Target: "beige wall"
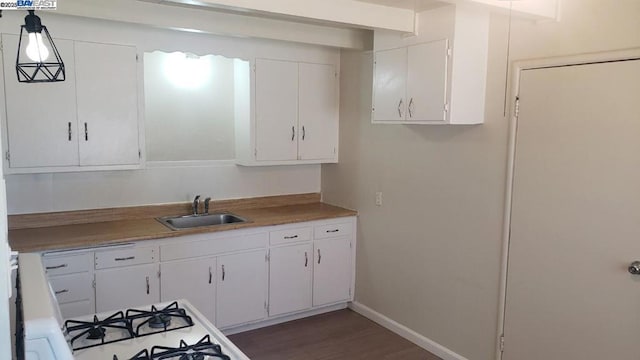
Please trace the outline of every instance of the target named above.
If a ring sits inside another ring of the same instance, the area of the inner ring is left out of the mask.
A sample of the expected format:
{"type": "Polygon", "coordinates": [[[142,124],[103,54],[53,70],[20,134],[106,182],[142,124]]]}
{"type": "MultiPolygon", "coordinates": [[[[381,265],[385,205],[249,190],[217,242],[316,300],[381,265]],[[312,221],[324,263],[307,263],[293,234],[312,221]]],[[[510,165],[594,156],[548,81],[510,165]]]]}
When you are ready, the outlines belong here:
{"type": "MultiPolygon", "coordinates": [[[[503,114],[508,18],[503,15],[492,15],[485,124],[478,126],[410,126],[370,124],[372,69],[370,53],[342,52],[340,164],[322,166],[322,190],[325,201],[359,210],[356,300],[469,359],[494,359],[497,322],[501,248],[501,238],[508,138],[508,120],[503,114]],[[384,204],[380,208],[375,206],[375,191],[383,191],[384,204]]],[[[640,47],[640,0],[564,0],[561,23],[513,20],[510,59],[523,59],[640,47]]]]}

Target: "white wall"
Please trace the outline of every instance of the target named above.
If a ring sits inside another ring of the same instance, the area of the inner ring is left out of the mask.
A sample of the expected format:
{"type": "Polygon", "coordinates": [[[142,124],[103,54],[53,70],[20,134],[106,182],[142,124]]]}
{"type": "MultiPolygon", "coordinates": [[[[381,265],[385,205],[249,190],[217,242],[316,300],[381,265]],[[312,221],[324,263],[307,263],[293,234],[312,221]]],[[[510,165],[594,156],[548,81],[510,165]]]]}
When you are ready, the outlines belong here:
{"type": "MultiPolygon", "coordinates": [[[[503,209],[507,154],[508,120],[503,114],[508,20],[505,15],[493,15],[491,21],[485,124],[477,126],[424,126],[370,125],[372,72],[371,55],[360,52],[342,52],[340,164],[322,165],[322,189],[324,201],[359,210],[356,286],[356,300],[469,359],[484,360],[494,359],[497,325],[503,209]],[[383,191],[384,206],[375,206],[375,191],[383,191]]],[[[523,59],[640,47],[640,0],[563,0],[561,23],[513,20],[510,58],[523,59]]]]}
{"type": "MultiPolygon", "coordinates": [[[[9,214],[83,209],[187,201],[195,194],[212,196],[216,199],[221,199],[312,192],[320,191],[320,165],[283,167],[245,168],[224,163],[195,166],[178,166],[131,171],[123,171],[21,175],[6,175],[9,214]]],[[[324,47],[275,41],[225,37],[160,29],[99,20],[57,15],[51,12],[41,12],[40,17],[54,37],[90,41],[136,45],[140,54],[146,51],[160,50],[167,51],[183,51],[201,55],[212,54],[249,60],[260,57],[318,62],[339,65],[339,50],[324,47]]],[[[21,12],[5,11],[0,24],[0,32],[17,33],[25,15],[21,12]]],[[[142,76],[138,84],[142,87],[142,76]]],[[[142,64],[138,70],[142,73],[142,64]]]]}

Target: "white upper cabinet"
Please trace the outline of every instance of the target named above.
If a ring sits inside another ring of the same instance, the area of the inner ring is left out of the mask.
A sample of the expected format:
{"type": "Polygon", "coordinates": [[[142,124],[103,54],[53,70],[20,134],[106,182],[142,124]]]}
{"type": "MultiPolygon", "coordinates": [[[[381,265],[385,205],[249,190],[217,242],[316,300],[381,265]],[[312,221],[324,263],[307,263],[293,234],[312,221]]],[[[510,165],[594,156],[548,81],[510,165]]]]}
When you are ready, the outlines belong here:
{"type": "Polygon", "coordinates": [[[15,74],[15,56],[17,52],[18,36],[2,34],[6,115],[5,123],[7,141],[4,145],[7,173],[27,173],[139,168],[140,161],[139,148],[136,47],[115,45],[65,40],[54,40],[65,64],[66,80],[62,82],[48,83],[18,83],[15,74]]]}
{"type": "Polygon", "coordinates": [[[459,4],[428,10],[418,14],[419,27],[415,36],[405,36],[401,33],[381,30],[376,30],[374,34],[374,73],[372,119],[373,123],[422,124],[479,124],[484,122],[485,94],[488,46],[489,10],[485,8],[459,4]]]}
{"type": "Polygon", "coordinates": [[[52,167],[77,166],[79,162],[76,113],[74,61],[74,42],[67,40],[54,40],[57,48],[65,62],[66,70],[66,80],[62,82],[34,84],[18,83],[15,65],[19,36],[2,34],[6,110],[7,143],[10,159],[10,166],[17,169],[43,166],[52,167]]]}
{"type": "Polygon", "coordinates": [[[80,152],[80,165],[131,165],[139,163],[137,89],[136,47],[82,42],[76,42],[75,48],[78,130],[80,134],[79,148],[80,152]]]}
{"type": "Polygon", "coordinates": [[[253,116],[243,111],[241,106],[236,102],[236,155],[238,164],[251,166],[325,163],[337,162],[338,152],[338,97],[339,93],[336,68],[330,64],[319,64],[267,59],[256,59],[254,70],[254,92],[251,91],[251,83],[237,69],[235,87],[236,98],[242,97],[242,94],[252,94],[253,116]]]}
{"type": "Polygon", "coordinates": [[[256,63],[256,96],[255,100],[256,118],[256,160],[297,160],[298,146],[298,134],[296,134],[298,125],[298,63],[293,62],[258,59],[256,63]]]}
{"type": "Polygon", "coordinates": [[[334,66],[321,64],[299,63],[299,132],[298,151],[300,160],[331,160],[337,157],[338,126],[338,106],[336,72],[334,66]]]}

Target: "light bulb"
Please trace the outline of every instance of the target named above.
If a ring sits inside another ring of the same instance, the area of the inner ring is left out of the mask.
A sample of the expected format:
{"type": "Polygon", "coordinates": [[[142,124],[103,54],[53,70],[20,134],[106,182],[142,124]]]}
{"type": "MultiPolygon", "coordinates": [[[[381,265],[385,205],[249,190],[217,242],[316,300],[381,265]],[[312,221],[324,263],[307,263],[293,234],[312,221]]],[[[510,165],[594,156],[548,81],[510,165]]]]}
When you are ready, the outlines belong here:
{"type": "Polygon", "coordinates": [[[43,41],[42,34],[40,33],[34,32],[28,34],[28,44],[26,48],[26,54],[32,61],[39,62],[43,62],[47,59],[49,55],[49,51],[43,41]]]}

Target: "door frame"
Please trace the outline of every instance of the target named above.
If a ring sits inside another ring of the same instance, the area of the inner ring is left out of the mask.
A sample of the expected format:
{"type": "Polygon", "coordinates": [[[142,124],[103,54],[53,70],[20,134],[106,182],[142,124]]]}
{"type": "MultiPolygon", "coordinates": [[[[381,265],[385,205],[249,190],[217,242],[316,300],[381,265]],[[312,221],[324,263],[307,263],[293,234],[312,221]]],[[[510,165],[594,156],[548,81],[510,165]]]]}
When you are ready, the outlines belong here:
{"type": "Polygon", "coordinates": [[[504,345],[503,339],[506,316],[506,306],[507,284],[510,238],[512,203],[513,188],[515,165],[515,155],[517,143],[518,110],[517,101],[520,90],[520,78],[524,70],[528,70],[609,62],[640,59],[640,47],[622,50],[592,53],[535,59],[522,60],[513,62],[510,67],[510,88],[506,91],[509,120],[507,162],[506,184],[504,205],[500,272],[499,295],[498,324],[496,336],[496,347],[495,360],[502,360],[503,351],[501,349],[504,345]]]}

